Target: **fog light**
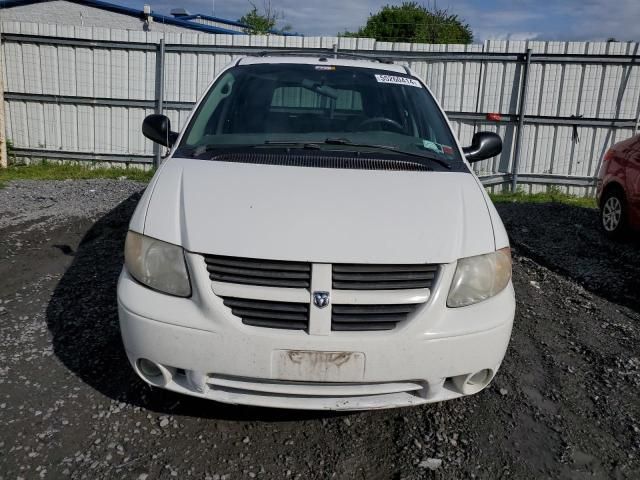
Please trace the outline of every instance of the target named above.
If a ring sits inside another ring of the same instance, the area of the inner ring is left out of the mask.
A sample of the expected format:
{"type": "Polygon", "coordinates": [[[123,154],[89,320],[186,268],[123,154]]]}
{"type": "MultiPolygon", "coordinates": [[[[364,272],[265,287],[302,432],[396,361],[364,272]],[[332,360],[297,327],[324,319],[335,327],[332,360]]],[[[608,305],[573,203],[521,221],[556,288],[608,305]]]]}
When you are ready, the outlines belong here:
{"type": "Polygon", "coordinates": [[[467,380],[467,384],[472,385],[486,385],[490,379],[491,374],[490,370],[486,369],[475,373],[467,380]]]}
{"type": "Polygon", "coordinates": [[[138,367],[141,373],[146,377],[150,379],[159,378],[157,377],[162,377],[162,372],[157,364],[145,358],[138,359],[138,367]]]}
{"type": "Polygon", "coordinates": [[[466,395],[474,394],[485,388],[489,384],[493,377],[494,372],[490,369],[484,369],[471,374],[458,376],[452,378],[453,383],[459,392],[466,395]]]}

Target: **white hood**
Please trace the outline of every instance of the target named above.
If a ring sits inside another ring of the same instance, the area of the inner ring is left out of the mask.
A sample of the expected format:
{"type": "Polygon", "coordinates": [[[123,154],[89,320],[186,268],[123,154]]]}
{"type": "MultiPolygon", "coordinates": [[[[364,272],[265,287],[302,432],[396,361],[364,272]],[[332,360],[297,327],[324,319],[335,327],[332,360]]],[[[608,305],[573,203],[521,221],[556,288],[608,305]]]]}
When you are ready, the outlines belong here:
{"type": "Polygon", "coordinates": [[[491,220],[483,193],[472,174],[447,172],[401,172],[273,166],[186,159],[169,159],[157,174],[146,214],[133,216],[132,229],[140,231],[143,225],[135,226],[135,218],[144,219],[144,234],[179,245],[192,252],[256,258],[335,263],[447,263],[463,257],[490,252],[496,248],[491,220]]]}

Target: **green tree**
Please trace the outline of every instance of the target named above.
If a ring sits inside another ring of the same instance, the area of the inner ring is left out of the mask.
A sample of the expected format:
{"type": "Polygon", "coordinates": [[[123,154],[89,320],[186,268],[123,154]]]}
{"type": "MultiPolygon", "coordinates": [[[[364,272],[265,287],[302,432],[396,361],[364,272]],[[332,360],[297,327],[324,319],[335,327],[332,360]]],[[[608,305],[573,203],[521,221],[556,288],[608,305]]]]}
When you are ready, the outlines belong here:
{"type": "Polygon", "coordinates": [[[404,2],[400,5],[386,5],[378,12],[370,15],[365,26],[361,27],[357,32],[343,32],[342,36],[375,38],[380,41],[443,44],[455,43],[466,44],[473,42],[473,34],[471,28],[461,18],[445,9],[430,9],[415,2],[404,2]]]}
{"type": "MultiPolygon", "coordinates": [[[[248,26],[244,33],[255,34],[267,34],[273,31],[278,21],[285,18],[283,12],[279,11],[272,7],[270,0],[264,0],[262,14],[258,9],[255,3],[250,0],[248,1],[251,6],[251,10],[241,17],[238,21],[248,26]]],[[[286,25],[279,30],[286,31],[291,29],[291,25],[286,25]]]]}

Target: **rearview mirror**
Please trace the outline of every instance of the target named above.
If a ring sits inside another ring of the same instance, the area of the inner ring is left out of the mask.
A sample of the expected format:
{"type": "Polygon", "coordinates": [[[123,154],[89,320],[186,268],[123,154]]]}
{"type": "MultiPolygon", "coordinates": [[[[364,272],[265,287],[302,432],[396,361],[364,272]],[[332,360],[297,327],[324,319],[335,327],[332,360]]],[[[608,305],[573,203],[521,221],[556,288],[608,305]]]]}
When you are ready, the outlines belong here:
{"type": "Polygon", "coordinates": [[[144,136],[157,143],[165,146],[170,147],[174,144],[178,137],[178,133],[171,131],[171,126],[170,119],[164,115],[158,114],[153,114],[147,116],[144,120],[142,126],[142,132],[144,136]]]}
{"type": "Polygon", "coordinates": [[[490,132],[478,132],[473,136],[471,146],[462,149],[465,156],[469,163],[472,163],[484,160],[495,156],[501,153],[502,149],[502,143],[501,139],[497,134],[490,132]]]}

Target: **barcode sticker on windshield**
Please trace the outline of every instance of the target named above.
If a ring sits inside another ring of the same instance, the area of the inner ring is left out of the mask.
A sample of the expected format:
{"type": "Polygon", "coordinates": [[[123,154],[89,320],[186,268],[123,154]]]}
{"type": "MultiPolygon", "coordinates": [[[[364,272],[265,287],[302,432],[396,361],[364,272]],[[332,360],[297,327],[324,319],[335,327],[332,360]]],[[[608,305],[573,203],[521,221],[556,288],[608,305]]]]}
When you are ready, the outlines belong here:
{"type": "Polygon", "coordinates": [[[412,86],[420,88],[421,86],[420,82],[414,79],[404,77],[378,74],[374,74],[376,79],[380,83],[387,83],[405,85],[412,86]]]}

